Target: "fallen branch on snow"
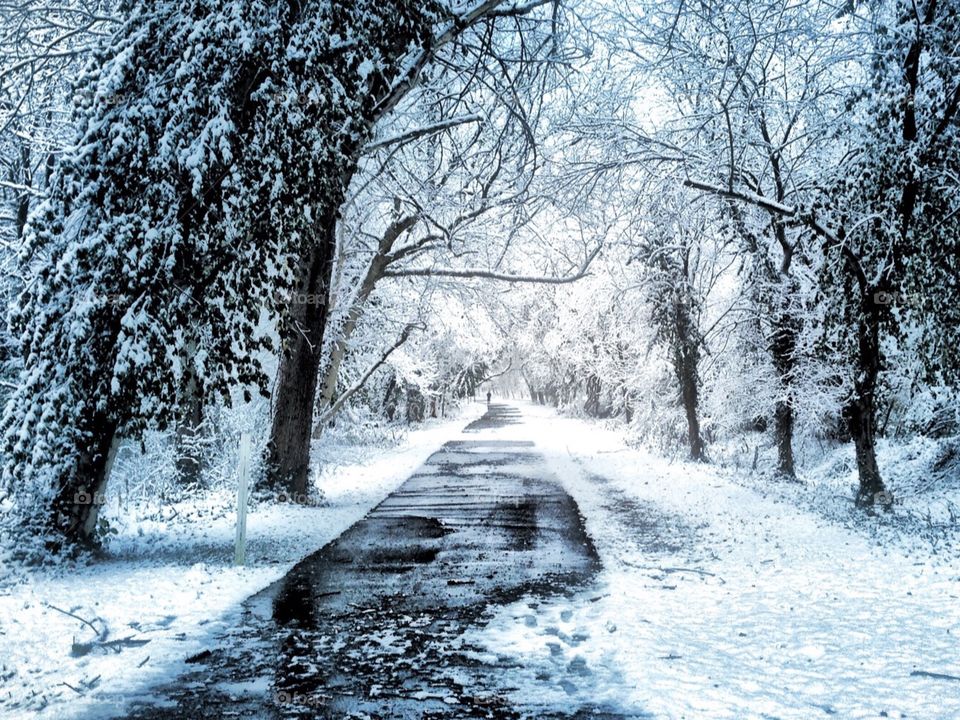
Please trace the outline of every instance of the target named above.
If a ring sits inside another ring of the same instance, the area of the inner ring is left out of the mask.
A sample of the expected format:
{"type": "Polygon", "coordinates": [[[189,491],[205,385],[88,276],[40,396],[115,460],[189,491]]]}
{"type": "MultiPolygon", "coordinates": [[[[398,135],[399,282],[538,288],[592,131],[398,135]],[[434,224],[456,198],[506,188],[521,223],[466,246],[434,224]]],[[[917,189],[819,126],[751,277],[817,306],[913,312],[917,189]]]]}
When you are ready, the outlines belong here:
{"type": "Polygon", "coordinates": [[[952,675],[934,672],[919,670],[911,671],[910,676],[915,677],[925,677],[935,679],[947,680],[960,681],[960,677],[952,675]]]}
{"type": "Polygon", "coordinates": [[[669,567],[649,566],[643,566],[624,560],[623,564],[636,569],[653,570],[669,574],[671,573],[684,572],[698,574],[702,576],[707,576],[716,578],[722,584],[726,584],[725,580],[716,574],[702,569],[696,568],[669,567]]]}

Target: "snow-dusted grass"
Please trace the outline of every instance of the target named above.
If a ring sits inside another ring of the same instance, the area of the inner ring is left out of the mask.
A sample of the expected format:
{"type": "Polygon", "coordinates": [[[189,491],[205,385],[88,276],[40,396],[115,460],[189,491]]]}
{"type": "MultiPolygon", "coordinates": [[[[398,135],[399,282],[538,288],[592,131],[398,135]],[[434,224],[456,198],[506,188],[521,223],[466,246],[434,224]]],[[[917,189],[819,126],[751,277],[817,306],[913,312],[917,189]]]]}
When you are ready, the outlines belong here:
{"type": "Polygon", "coordinates": [[[408,434],[399,444],[351,445],[331,438],[313,449],[321,469],[313,477],[324,499],[324,505],[254,503],[248,516],[247,566],[232,567],[236,497],[225,491],[210,493],[197,500],[167,505],[108,505],[104,510],[119,533],[112,538],[106,558],[84,566],[73,565],[8,573],[0,593],[0,717],[59,718],[87,716],[96,711],[100,691],[133,697],[148,686],[184,669],[183,660],[202,649],[211,637],[229,626],[242,600],[281,577],[295,562],[338,536],[397,486],[444,442],[459,435],[465,424],[482,413],[483,406],[473,403],[456,419],[430,422],[408,434]],[[103,641],[121,641],[115,648],[97,647],[85,653],[80,644],[95,641],[99,632],[103,641]],[[63,610],[90,622],[93,627],[59,611],[63,610]]]}
{"type": "Polygon", "coordinates": [[[870,519],[848,524],[787,499],[787,491],[762,494],[726,469],[668,461],[627,446],[621,433],[588,421],[557,417],[550,411],[525,405],[526,424],[505,430],[505,435],[534,439],[558,478],[577,500],[604,564],[598,586],[573,599],[561,598],[547,603],[524,600],[502,609],[488,626],[468,638],[489,653],[519,660],[512,681],[516,697],[561,709],[580,703],[666,718],[946,718],[960,718],[960,561],[955,554],[936,554],[931,543],[914,543],[903,533],[865,533],[870,519]]]}

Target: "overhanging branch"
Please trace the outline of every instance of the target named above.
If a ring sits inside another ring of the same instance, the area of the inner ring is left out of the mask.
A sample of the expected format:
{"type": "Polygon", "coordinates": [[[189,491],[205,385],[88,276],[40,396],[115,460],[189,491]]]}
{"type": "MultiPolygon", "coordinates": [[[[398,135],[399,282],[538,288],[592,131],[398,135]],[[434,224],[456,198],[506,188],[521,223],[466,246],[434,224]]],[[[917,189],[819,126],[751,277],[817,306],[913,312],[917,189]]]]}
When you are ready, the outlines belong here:
{"type": "Polygon", "coordinates": [[[501,371],[496,371],[491,374],[486,376],[480,380],[478,384],[488,382],[504,375],[512,369],[513,365],[513,358],[511,358],[508,363],[506,368],[501,371]]]}
{"type": "Polygon", "coordinates": [[[720,197],[742,201],[760,208],[773,215],[797,219],[823,238],[827,245],[837,247],[843,255],[845,263],[856,279],[862,291],[866,293],[870,286],[869,281],[856,254],[838,234],[826,227],[813,214],[802,214],[796,207],[785,205],[756,194],[728,187],[712,185],[687,178],[683,184],[688,187],[712,194],[720,197]]]}
{"type": "Polygon", "coordinates": [[[456,118],[452,118],[427,126],[418,128],[390,137],[369,143],[364,148],[364,152],[371,152],[382,148],[405,143],[464,124],[482,122],[482,117],[478,115],[470,115],[456,118]]]}
{"type": "Polygon", "coordinates": [[[408,62],[406,70],[374,108],[373,117],[380,118],[395,107],[418,82],[421,72],[437,51],[454,40],[462,31],[487,17],[517,17],[525,15],[554,0],[531,0],[525,3],[507,3],[502,0],[481,0],[473,8],[465,11],[449,21],[446,28],[436,35],[428,46],[424,48],[408,62]]]}
{"type": "Polygon", "coordinates": [[[688,187],[721,197],[743,201],[758,207],[772,214],[784,217],[797,217],[798,213],[796,208],[785,205],[756,194],[727,187],[714,185],[693,180],[687,179],[683,184],[688,187]]]}
{"type": "Polygon", "coordinates": [[[385,271],[383,277],[443,277],[467,279],[485,279],[505,282],[547,284],[564,284],[574,282],[583,278],[588,274],[589,267],[601,250],[602,245],[598,245],[588,256],[575,274],[561,277],[532,276],[507,273],[500,273],[483,269],[467,269],[459,270],[440,268],[411,268],[385,271]]]}
{"type": "Polygon", "coordinates": [[[322,427],[332,419],[352,396],[362,389],[369,378],[387,361],[391,354],[407,341],[413,329],[420,329],[419,325],[411,324],[405,327],[397,341],[385,351],[378,361],[371,366],[357,382],[342,394],[333,405],[323,413],[317,422],[317,427],[322,427]]]}

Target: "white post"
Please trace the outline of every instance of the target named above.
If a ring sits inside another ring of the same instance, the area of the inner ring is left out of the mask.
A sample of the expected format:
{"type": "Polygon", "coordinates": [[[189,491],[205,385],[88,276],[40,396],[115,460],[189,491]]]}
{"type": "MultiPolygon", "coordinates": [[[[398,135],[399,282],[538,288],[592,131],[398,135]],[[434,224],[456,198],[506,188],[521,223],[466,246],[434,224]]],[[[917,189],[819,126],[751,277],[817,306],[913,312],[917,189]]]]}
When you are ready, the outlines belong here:
{"type": "Polygon", "coordinates": [[[249,481],[250,437],[249,433],[242,433],[239,448],[238,473],[237,518],[234,565],[243,565],[245,561],[246,521],[249,481]]]}

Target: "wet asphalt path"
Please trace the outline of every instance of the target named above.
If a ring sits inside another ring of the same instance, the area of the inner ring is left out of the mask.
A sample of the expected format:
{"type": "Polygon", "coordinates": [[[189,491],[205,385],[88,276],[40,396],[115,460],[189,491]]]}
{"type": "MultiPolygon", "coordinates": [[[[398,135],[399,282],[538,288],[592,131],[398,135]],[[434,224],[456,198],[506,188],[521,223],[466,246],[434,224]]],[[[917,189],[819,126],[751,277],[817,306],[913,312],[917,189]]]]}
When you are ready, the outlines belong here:
{"type": "Polygon", "coordinates": [[[511,690],[509,661],[482,659],[461,637],[466,630],[483,625],[496,606],[525,597],[546,597],[583,591],[599,569],[599,561],[574,502],[548,474],[532,443],[522,439],[522,425],[499,440],[484,438],[482,430],[518,424],[519,410],[494,404],[482,418],[466,428],[463,440],[447,443],[398,489],[338,539],[301,562],[285,578],[247,601],[239,627],[192,661],[194,671],[150,693],[153,699],[122,715],[131,718],[480,718],[613,717],[581,707],[560,714],[512,705],[505,697],[511,690]]]}

